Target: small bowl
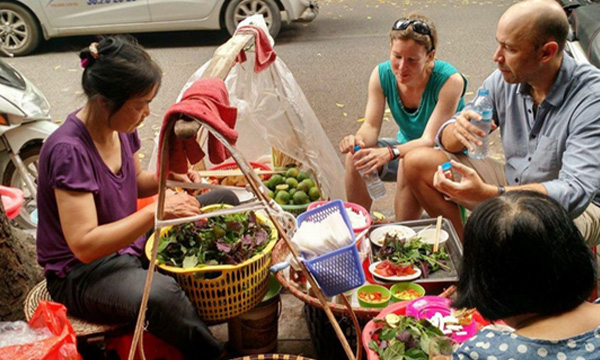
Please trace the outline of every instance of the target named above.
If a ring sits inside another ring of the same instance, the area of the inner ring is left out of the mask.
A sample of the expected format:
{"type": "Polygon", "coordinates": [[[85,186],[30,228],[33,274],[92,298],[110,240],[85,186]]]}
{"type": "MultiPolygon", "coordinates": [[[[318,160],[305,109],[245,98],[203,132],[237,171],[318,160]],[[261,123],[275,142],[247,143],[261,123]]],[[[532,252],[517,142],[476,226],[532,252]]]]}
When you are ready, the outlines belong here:
{"type": "Polygon", "coordinates": [[[370,285],[364,285],[359,288],[356,292],[356,296],[361,307],[370,308],[385,308],[389,304],[391,297],[390,290],[382,286],[378,285],[368,284],[370,285]],[[377,292],[378,290],[383,298],[387,298],[386,300],[379,302],[369,302],[368,300],[364,300],[359,297],[359,294],[365,292],[369,294],[377,292]]]}
{"type": "Polygon", "coordinates": [[[419,297],[423,297],[426,292],[424,288],[420,285],[412,282],[404,282],[402,283],[398,283],[394,285],[390,288],[391,297],[393,302],[411,301],[415,299],[402,298],[395,294],[401,292],[405,290],[411,289],[418,293],[419,297]]]}
{"type": "MultiPolygon", "coordinates": [[[[420,237],[422,242],[428,244],[434,244],[436,228],[429,228],[419,231],[417,234],[418,237],[420,237]]],[[[449,239],[449,233],[444,230],[440,230],[440,233],[439,244],[441,244],[445,242],[449,239]]]]}
{"type": "Polygon", "coordinates": [[[411,228],[406,226],[400,225],[384,225],[386,226],[381,226],[374,229],[370,232],[369,237],[374,248],[379,248],[383,245],[383,241],[387,233],[394,233],[403,236],[407,239],[409,239],[416,235],[415,231],[411,228]]]}

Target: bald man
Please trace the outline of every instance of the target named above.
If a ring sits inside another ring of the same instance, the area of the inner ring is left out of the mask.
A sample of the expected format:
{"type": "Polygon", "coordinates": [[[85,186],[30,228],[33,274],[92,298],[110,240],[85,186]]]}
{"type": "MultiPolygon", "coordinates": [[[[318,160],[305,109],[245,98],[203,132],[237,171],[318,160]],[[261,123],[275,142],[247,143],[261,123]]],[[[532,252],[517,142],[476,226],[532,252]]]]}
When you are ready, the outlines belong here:
{"type": "Polygon", "coordinates": [[[521,190],[534,190],[548,195],[556,200],[569,212],[588,243],[595,244],[600,240],[600,71],[590,65],[578,64],[563,52],[568,32],[567,18],[561,7],[554,0],[526,0],[510,7],[502,16],[498,24],[496,35],[498,46],[493,56],[498,68],[484,81],[482,88],[488,89],[494,105],[494,123],[500,128],[506,160],[505,165],[491,159],[475,160],[465,155],[465,149],[472,149],[470,141],[481,144],[475,136],[487,135],[471,124],[471,120],[480,121],[481,115],[467,109],[446,122],[438,132],[436,141],[440,149],[420,148],[409,152],[404,159],[404,169],[408,183],[419,202],[431,216],[442,215],[451,220],[462,239],[463,227],[457,203],[471,209],[486,199],[508,191],[521,190]],[[446,178],[439,165],[452,159],[454,177],[446,178]]]}

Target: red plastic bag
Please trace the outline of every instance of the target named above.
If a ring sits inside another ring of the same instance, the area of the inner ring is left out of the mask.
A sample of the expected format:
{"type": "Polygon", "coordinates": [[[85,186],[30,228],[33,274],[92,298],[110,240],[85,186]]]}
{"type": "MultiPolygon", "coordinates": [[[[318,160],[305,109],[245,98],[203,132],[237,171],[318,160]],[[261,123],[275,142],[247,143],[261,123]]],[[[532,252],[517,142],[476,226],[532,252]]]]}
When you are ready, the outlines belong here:
{"type": "Polygon", "coordinates": [[[35,329],[47,327],[54,336],[43,340],[21,345],[16,345],[0,348],[0,360],[81,360],[76,347],[77,342],[76,335],[69,321],[66,316],[66,308],[61,304],[41,300],[32,317],[27,324],[35,329]]]}

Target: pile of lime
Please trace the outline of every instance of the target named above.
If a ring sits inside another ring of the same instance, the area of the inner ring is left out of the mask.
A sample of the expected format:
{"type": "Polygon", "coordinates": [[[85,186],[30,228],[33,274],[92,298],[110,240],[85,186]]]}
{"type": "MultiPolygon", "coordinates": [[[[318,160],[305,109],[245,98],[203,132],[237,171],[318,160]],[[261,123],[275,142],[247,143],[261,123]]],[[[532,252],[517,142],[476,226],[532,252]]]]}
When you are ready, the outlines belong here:
{"type": "Polygon", "coordinates": [[[320,193],[315,183],[310,177],[308,173],[300,171],[299,167],[291,167],[282,175],[278,174],[274,175],[268,180],[264,182],[269,190],[269,196],[281,205],[303,205],[320,199],[320,193]]]}

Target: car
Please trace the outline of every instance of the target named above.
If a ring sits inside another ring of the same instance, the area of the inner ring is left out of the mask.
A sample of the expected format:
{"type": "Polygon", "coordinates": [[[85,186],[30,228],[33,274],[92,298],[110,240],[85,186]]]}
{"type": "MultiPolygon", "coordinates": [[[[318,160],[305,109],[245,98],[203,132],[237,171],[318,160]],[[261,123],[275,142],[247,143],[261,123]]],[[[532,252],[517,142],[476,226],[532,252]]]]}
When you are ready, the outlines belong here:
{"type": "Polygon", "coordinates": [[[254,14],[262,14],[273,38],[279,33],[283,13],[287,22],[298,21],[311,21],[317,16],[318,6],[316,0],[0,0],[0,47],[17,56],[26,55],[34,51],[43,39],[79,35],[189,30],[208,30],[225,29],[232,35],[240,21],[254,14]]]}

